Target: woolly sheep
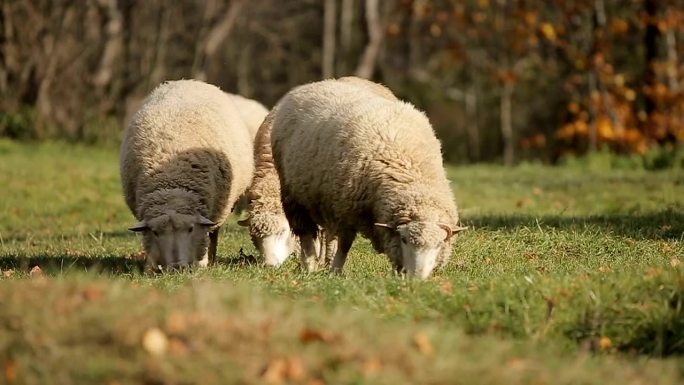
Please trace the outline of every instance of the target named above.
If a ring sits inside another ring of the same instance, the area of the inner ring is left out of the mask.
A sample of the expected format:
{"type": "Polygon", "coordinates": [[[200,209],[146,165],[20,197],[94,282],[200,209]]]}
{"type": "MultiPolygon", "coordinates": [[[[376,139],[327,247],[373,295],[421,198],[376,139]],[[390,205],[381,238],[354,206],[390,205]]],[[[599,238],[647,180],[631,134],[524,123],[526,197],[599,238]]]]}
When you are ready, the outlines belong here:
{"type": "Polygon", "coordinates": [[[254,171],[252,135],[242,120],[240,113],[229,97],[217,87],[195,80],[181,80],[164,83],[153,90],[125,130],[121,151],[120,171],[125,201],[139,222],[129,230],[143,232],[143,243],[149,268],[160,266],[185,266],[196,263],[203,267],[215,260],[218,232],[239,197],[244,193],[250,182],[254,171]],[[207,232],[210,240],[207,251],[207,232]]]}
{"type": "Polygon", "coordinates": [[[319,226],[337,239],[337,248],[332,265],[334,271],[341,271],[357,232],[370,239],[375,249],[387,255],[398,271],[405,270],[409,276],[427,278],[435,267],[444,265],[452,252],[452,234],[465,229],[458,226],[457,207],[443,167],[440,145],[426,116],[411,105],[390,97],[380,88],[359,84],[360,80],[326,80],[297,87],[283,97],[274,110],[271,141],[276,168],[281,182],[283,207],[293,232],[300,237],[306,267],[316,256],[316,236],[319,226]]]}
{"type": "MultiPolygon", "coordinates": [[[[248,218],[238,221],[239,225],[248,227],[252,241],[264,260],[265,264],[271,266],[280,266],[298,247],[298,241],[291,231],[281,203],[281,193],[279,177],[273,164],[271,145],[271,128],[273,111],[264,120],[257,133],[254,146],[255,168],[254,177],[247,194],[249,204],[248,209],[248,218]]],[[[320,243],[318,244],[316,265],[322,265],[329,264],[335,247],[335,239],[326,239],[325,235],[320,233],[320,243]]]]}
{"type": "MultiPolygon", "coordinates": [[[[243,121],[246,125],[253,139],[255,139],[258,130],[261,124],[268,113],[268,109],[258,102],[254,100],[238,95],[226,93],[237,108],[243,121]]],[[[248,195],[246,194],[239,198],[233,211],[235,214],[239,214],[248,208],[248,195]]]]}

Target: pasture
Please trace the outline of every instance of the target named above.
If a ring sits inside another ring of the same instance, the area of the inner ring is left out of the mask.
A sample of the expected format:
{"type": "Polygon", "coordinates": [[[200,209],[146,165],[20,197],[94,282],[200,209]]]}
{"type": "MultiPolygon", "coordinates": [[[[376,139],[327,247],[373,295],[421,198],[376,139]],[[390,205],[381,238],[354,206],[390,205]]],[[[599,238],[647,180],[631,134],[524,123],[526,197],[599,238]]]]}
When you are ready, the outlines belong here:
{"type": "Polygon", "coordinates": [[[301,273],[293,257],[279,271],[259,266],[250,256],[256,253],[245,230],[230,219],[220,236],[218,265],[208,269],[154,276],[140,273],[140,238],[125,229],[136,221],[125,206],[119,183],[117,150],[52,143],[22,144],[0,139],[0,368],[0,383],[19,384],[99,383],[104,384],[224,384],[228,383],[305,384],[493,384],[628,384],[679,383],[684,375],[684,251],[684,173],[677,171],[616,170],[604,167],[522,165],[511,169],[495,166],[448,166],[464,225],[471,228],[459,236],[449,265],[425,282],[395,277],[385,256],[375,254],[367,241],[357,238],[342,276],[301,273]]]}

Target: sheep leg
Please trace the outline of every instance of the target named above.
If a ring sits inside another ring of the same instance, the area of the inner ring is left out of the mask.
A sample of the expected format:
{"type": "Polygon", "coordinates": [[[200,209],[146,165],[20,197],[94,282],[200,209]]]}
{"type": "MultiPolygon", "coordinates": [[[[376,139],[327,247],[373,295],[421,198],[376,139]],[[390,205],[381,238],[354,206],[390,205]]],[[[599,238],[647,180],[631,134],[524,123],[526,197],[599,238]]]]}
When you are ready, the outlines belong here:
{"type": "Polygon", "coordinates": [[[314,234],[305,234],[300,236],[301,249],[302,253],[300,254],[301,260],[301,266],[308,272],[313,272],[317,270],[318,266],[317,260],[320,253],[320,245],[314,234]]]}
{"type": "Polygon", "coordinates": [[[220,227],[218,227],[213,230],[209,232],[209,239],[210,241],[208,253],[208,260],[209,264],[213,265],[216,261],[217,257],[217,250],[218,236],[220,227]]]}
{"type": "Polygon", "coordinates": [[[349,251],[352,245],[355,238],[356,233],[348,233],[346,234],[342,234],[332,239],[332,242],[336,242],[337,246],[332,263],[332,272],[337,273],[341,273],[347,257],[349,251]]]}

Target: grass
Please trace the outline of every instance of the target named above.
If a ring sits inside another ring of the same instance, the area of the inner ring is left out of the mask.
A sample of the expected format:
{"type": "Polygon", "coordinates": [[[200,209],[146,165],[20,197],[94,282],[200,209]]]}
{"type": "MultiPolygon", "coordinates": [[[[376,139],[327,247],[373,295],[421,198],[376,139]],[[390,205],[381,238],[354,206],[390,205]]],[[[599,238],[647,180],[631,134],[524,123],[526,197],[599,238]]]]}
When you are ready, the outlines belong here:
{"type": "Polygon", "coordinates": [[[134,220],[120,196],[117,151],[50,143],[29,145],[0,140],[0,302],[0,380],[20,384],[105,383],[189,384],[194,383],[374,383],[564,383],[679,383],[684,375],[684,269],[680,264],[684,249],[684,173],[676,171],[647,172],[524,165],[511,169],[492,166],[449,167],[464,223],[472,228],[459,238],[450,265],[425,283],[394,277],[385,256],[374,254],[367,240],[357,239],[342,276],[301,273],[293,259],[278,271],[250,263],[238,253],[255,254],[247,234],[231,219],[220,236],[220,264],[207,270],[148,277],[140,273],[140,240],[125,230],[134,220]],[[158,329],[162,334],[161,349],[142,342],[158,329]],[[44,274],[30,277],[29,270],[38,265],[44,274]]]}

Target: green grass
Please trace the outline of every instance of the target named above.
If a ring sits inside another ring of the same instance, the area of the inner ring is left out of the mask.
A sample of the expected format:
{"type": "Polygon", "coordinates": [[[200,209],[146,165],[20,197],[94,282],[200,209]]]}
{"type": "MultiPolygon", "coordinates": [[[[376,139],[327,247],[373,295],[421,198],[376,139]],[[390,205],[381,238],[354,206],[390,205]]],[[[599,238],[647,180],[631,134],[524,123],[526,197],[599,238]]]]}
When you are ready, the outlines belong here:
{"type": "Polygon", "coordinates": [[[140,240],[124,229],[135,221],[123,203],[118,177],[117,151],[52,143],[27,145],[0,140],[0,270],[0,346],[0,380],[20,384],[107,383],[187,384],[192,383],[456,383],[471,384],[502,383],[679,383],[684,375],[684,267],[678,263],[684,256],[684,173],[678,171],[651,172],[525,165],[510,169],[492,166],[453,167],[449,169],[464,223],[471,228],[458,239],[450,265],[425,283],[394,277],[385,256],[375,254],[366,240],[357,239],[342,276],[301,273],[293,259],[278,271],[249,263],[238,252],[255,253],[247,235],[231,218],[220,237],[220,264],[207,270],[148,277],[140,272],[140,240]],[[160,356],[148,353],[142,343],[146,330],[159,327],[169,340],[168,350],[160,356]],[[29,277],[29,270],[40,265],[44,278],[29,277]]]}

